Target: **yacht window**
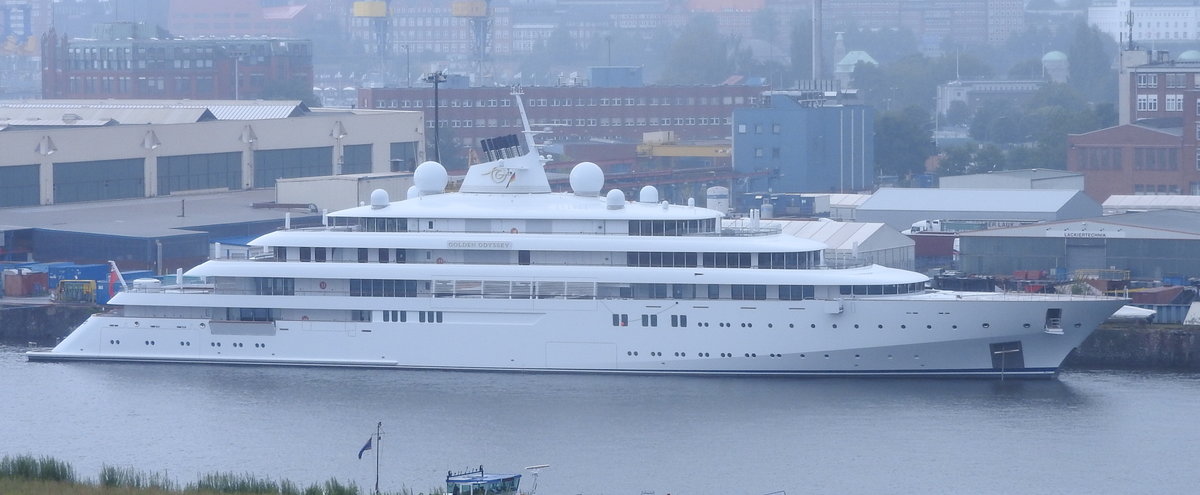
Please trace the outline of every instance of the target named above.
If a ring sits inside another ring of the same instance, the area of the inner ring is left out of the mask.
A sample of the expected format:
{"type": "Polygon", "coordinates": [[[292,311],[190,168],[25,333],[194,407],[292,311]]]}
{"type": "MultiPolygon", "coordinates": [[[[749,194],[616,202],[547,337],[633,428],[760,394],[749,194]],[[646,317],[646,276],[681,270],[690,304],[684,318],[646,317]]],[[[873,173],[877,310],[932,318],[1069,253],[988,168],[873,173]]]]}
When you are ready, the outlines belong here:
{"type": "Polygon", "coordinates": [[[274,247],[274,257],[276,261],[287,261],[287,248],[283,247],[274,247]]]}
{"type": "Polygon", "coordinates": [[[311,261],[311,256],[312,248],[308,247],[299,247],[300,255],[300,262],[307,262],[311,261]]]}
{"type": "Polygon", "coordinates": [[[395,249],[395,263],[406,263],[406,250],[402,249],[395,249]]]}
{"type": "Polygon", "coordinates": [[[320,247],[318,248],[314,248],[314,260],[317,262],[325,262],[327,259],[327,248],[320,247]]]}
{"type": "Polygon", "coordinates": [[[380,248],[378,251],[378,261],[381,263],[389,263],[389,255],[391,250],[384,248],[380,248]]]}
{"type": "Polygon", "coordinates": [[[256,295],[294,295],[294,278],[266,278],[258,277],[254,279],[256,295]]]}
{"type": "Polygon", "coordinates": [[[369,258],[369,250],[366,248],[358,248],[357,253],[357,261],[360,263],[364,263],[368,262],[369,258]]]}
{"type": "Polygon", "coordinates": [[[738,300],[766,300],[766,285],[749,285],[735,284],[731,286],[731,299],[738,300]]]}
{"type": "Polygon", "coordinates": [[[815,299],[815,286],[807,285],[781,285],[779,288],[779,300],[798,300],[815,299]]]}
{"type": "Polygon", "coordinates": [[[672,299],[694,299],[696,286],[691,284],[672,284],[672,299]]]}
{"type": "Polygon", "coordinates": [[[708,284],[708,299],[720,299],[720,285],[714,284],[708,284]]]}

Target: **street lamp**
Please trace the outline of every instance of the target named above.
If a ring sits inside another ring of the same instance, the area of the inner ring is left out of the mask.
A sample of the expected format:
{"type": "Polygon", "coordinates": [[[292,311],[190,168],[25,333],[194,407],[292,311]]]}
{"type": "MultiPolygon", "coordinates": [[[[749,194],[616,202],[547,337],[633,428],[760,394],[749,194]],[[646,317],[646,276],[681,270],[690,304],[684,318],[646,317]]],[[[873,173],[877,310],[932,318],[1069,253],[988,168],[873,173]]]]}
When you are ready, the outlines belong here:
{"type": "Polygon", "coordinates": [[[440,141],[439,136],[440,124],[439,107],[440,109],[439,94],[439,85],[447,80],[444,70],[440,70],[425,75],[422,80],[427,83],[432,83],[434,87],[434,119],[435,123],[434,132],[434,161],[441,163],[439,147],[440,141]]]}

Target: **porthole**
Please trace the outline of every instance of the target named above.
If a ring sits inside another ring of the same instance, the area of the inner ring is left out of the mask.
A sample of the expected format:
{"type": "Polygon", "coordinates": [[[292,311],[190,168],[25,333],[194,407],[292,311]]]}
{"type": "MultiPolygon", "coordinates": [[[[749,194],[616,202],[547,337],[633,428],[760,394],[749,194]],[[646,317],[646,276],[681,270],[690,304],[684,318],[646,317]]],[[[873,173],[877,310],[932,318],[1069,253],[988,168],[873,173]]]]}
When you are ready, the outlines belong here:
{"type": "Polygon", "coordinates": [[[773,358],[776,356],[774,355],[776,354],[772,353],[768,355],[770,356],[769,357],[773,358]]]}
{"type": "Polygon", "coordinates": [[[122,342],[118,339],[114,342],[118,345],[122,342]]]}
{"type": "Polygon", "coordinates": [[[883,329],[883,325],[881,324],[880,324],[876,326],[880,329],[883,329]]]}
{"type": "Polygon", "coordinates": [[[154,340],[150,341],[150,345],[152,346],[156,345],[156,341],[152,341],[154,340]]]}
{"type": "Polygon", "coordinates": [[[216,347],[216,343],[214,342],[210,342],[210,347],[216,347]]]}
{"type": "Polygon", "coordinates": [[[901,325],[900,326],[901,329],[906,329],[906,325],[903,324],[901,325]]]}
{"type": "Polygon", "coordinates": [[[675,352],[674,355],[675,357],[679,357],[680,356],[679,352],[675,352]]]}
{"type": "Polygon", "coordinates": [[[753,326],[753,324],[751,323],[747,323],[746,326],[750,328],[754,327],[753,326]]]}
{"type": "Polygon", "coordinates": [[[221,347],[221,343],[219,342],[217,342],[216,345],[216,347],[221,347]]]}
{"type": "Polygon", "coordinates": [[[926,327],[928,329],[932,329],[932,326],[927,324],[926,327]]]}
{"type": "Polygon", "coordinates": [[[633,354],[633,356],[638,356],[638,352],[636,351],[634,351],[633,354]]]}
{"type": "Polygon", "coordinates": [[[914,358],[915,359],[919,359],[919,355],[916,355],[915,353],[914,358]]]}
{"type": "Polygon", "coordinates": [[[990,323],[983,323],[982,326],[984,328],[990,328],[990,323]]]}
{"type": "Polygon", "coordinates": [[[1027,323],[1025,323],[1024,325],[1023,323],[1023,328],[1030,328],[1031,324],[1027,323]]]}
{"type": "Polygon", "coordinates": [[[110,345],[113,344],[115,344],[115,341],[110,339],[110,345]]]}
{"type": "Polygon", "coordinates": [[[886,357],[889,359],[893,359],[893,356],[894,355],[890,354],[886,357]]]}
{"type": "Polygon", "coordinates": [[[789,328],[794,328],[794,324],[790,323],[789,324],[789,328]]]}
{"type": "Polygon", "coordinates": [[[860,328],[859,324],[854,324],[854,328],[856,329],[860,328]]]}
{"type": "Polygon", "coordinates": [[[627,356],[632,356],[632,352],[631,351],[627,351],[627,356]]]}
{"type": "Polygon", "coordinates": [[[828,359],[831,356],[828,354],[824,354],[824,358],[828,359]]]}
{"type": "Polygon", "coordinates": [[[956,325],[952,325],[952,329],[956,329],[959,327],[956,325]]]}
{"type": "Polygon", "coordinates": [[[149,340],[145,340],[147,341],[144,341],[144,345],[150,345],[150,341],[149,340]]]}
{"type": "Polygon", "coordinates": [[[187,343],[186,341],[186,346],[190,346],[190,341],[188,341],[187,343]]]}
{"type": "Polygon", "coordinates": [[[741,323],[741,327],[744,328],[746,327],[746,323],[741,323]]]}
{"type": "Polygon", "coordinates": [[[856,354],[855,357],[857,359],[859,359],[861,356],[858,354],[856,354]]]}
{"type": "Polygon", "coordinates": [[[773,328],[773,324],[772,323],[768,323],[768,328],[773,328]]]}
{"type": "Polygon", "coordinates": [[[814,328],[815,330],[816,326],[815,324],[814,324],[810,324],[810,328],[814,328]]]}
{"type": "Polygon", "coordinates": [[[749,353],[745,353],[744,356],[744,357],[748,357],[746,358],[750,357],[750,354],[749,353]]]}
{"type": "Polygon", "coordinates": [[[1075,323],[1074,326],[1075,328],[1079,328],[1081,327],[1081,323],[1075,323]]]}
{"type": "Polygon", "coordinates": [[[757,357],[756,354],[757,353],[751,353],[751,356],[749,357],[757,357]]]}
{"type": "Polygon", "coordinates": [[[184,341],[180,341],[180,345],[183,346],[185,345],[185,342],[184,341]]]}
{"type": "Polygon", "coordinates": [[[802,354],[804,353],[800,354],[801,359],[802,358],[806,358],[806,354],[802,354]]]}
{"type": "Polygon", "coordinates": [[[686,352],[681,352],[680,355],[680,357],[686,357],[686,352]]]}
{"type": "Polygon", "coordinates": [[[832,328],[837,329],[838,327],[838,325],[833,323],[832,328]]]}

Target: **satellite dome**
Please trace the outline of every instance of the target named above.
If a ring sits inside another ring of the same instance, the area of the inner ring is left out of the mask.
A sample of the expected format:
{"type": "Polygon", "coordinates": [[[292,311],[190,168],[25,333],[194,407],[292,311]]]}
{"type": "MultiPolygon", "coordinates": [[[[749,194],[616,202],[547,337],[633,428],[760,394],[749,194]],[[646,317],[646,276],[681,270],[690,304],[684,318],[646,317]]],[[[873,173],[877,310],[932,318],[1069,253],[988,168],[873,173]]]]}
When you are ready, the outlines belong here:
{"type": "Polygon", "coordinates": [[[406,199],[412,199],[420,197],[420,192],[416,185],[412,185],[407,189],[406,194],[406,199]]]}
{"type": "Polygon", "coordinates": [[[608,192],[606,196],[607,209],[614,210],[621,209],[624,207],[625,199],[624,193],[618,189],[613,189],[608,192]]]}
{"type": "Polygon", "coordinates": [[[1057,51],[1051,51],[1045,54],[1042,58],[1042,63],[1052,62],[1065,62],[1068,60],[1068,56],[1064,53],[1056,50],[1057,51]]]}
{"type": "Polygon", "coordinates": [[[383,189],[374,189],[370,196],[370,204],[373,209],[380,209],[388,206],[390,200],[388,192],[383,189]]]}
{"type": "Polygon", "coordinates": [[[658,190],[653,186],[647,185],[640,190],[639,197],[639,201],[643,203],[657,203],[659,200],[658,190]]]}
{"type": "Polygon", "coordinates": [[[1196,50],[1187,50],[1180,54],[1176,61],[1180,62],[1200,62],[1200,51],[1196,50]]]}
{"type": "Polygon", "coordinates": [[[575,194],[581,196],[598,196],[605,180],[603,172],[597,164],[590,162],[581,162],[572,169],[569,177],[570,185],[575,194]]]}
{"type": "Polygon", "coordinates": [[[437,194],[443,193],[448,182],[448,175],[444,166],[439,163],[432,161],[427,161],[420,164],[415,170],[413,176],[413,180],[414,184],[422,195],[437,194]]]}

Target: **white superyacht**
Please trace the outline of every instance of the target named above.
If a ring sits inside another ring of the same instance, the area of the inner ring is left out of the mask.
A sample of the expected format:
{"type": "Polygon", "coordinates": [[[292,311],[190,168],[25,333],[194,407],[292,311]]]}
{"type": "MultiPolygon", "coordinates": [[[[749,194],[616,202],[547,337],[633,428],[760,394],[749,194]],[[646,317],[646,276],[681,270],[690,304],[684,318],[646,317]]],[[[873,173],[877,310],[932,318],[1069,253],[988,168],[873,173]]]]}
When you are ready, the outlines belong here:
{"type": "Polygon", "coordinates": [[[329,214],[326,227],[279,230],[251,242],[266,254],[247,260],[213,259],[186,272],[189,278],[202,277],[207,284],[163,286],[154,280],[140,280],[112,299],[113,310],[92,316],[51,350],[28,352],[28,360],[71,360],[643,374],[1053,377],[1066,355],[1127,301],[1119,298],[1077,295],[949,292],[927,289],[924,274],[878,266],[830,267],[822,261],[823,244],[790,236],[752,221],[737,229],[722,225],[723,212],[659,201],[654,187],[643,187],[637,201],[629,201],[619,189],[602,194],[604,176],[598,165],[583,161],[570,172],[570,193],[552,193],[518,95],[528,148],[523,153],[515,135],[484,141],[488,162],[471,166],[458,192],[446,192],[449,177],[440,163],[426,162],[417,167],[407,200],[392,202],[384,190],[374,191],[370,204],[329,214]]]}

